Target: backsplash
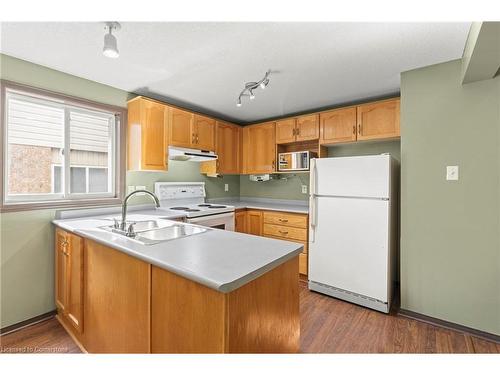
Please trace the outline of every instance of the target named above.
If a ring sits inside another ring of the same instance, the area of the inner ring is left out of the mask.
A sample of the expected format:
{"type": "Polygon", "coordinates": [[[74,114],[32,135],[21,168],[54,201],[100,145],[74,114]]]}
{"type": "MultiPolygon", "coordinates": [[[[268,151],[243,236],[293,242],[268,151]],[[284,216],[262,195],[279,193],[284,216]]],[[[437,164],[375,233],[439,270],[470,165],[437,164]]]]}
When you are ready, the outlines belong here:
{"type": "Polygon", "coordinates": [[[303,194],[301,191],[301,186],[306,185],[309,190],[309,173],[288,173],[286,174],[280,174],[280,179],[263,182],[256,182],[250,181],[248,175],[240,175],[240,197],[247,197],[270,198],[276,199],[299,200],[308,200],[308,194],[303,194]]]}
{"type": "MultiPolygon", "coordinates": [[[[136,186],[143,186],[150,191],[154,191],[154,182],[205,182],[206,191],[208,199],[230,197],[238,197],[240,190],[240,180],[238,175],[229,175],[222,177],[207,177],[199,172],[199,163],[191,162],[173,161],[170,159],[167,172],[156,172],[128,171],[126,178],[126,192],[129,185],[136,186]],[[229,191],[225,192],[224,187],[225,183],[229,185],[229,191]]],[[[139,197],[134,198],[133,204],[146,203],[151,201],[147,197],[139,197]]]]}

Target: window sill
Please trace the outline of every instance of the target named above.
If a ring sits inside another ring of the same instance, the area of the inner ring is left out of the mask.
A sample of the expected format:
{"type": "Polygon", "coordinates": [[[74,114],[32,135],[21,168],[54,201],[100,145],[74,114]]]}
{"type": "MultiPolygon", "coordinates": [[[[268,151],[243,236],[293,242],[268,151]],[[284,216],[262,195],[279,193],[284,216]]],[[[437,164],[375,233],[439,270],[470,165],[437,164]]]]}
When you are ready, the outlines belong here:
{"type": "Polygon", "coordinates": [[[14,202],[10,203],[4,203],[0,208],[1,213],[24,211],[40,210],[47,209],[70,208],[93,207],[117,205],[123,204],[121,198],[94,198],[92,199],[66,200],[35,202],[18,203],[14,202]]]}

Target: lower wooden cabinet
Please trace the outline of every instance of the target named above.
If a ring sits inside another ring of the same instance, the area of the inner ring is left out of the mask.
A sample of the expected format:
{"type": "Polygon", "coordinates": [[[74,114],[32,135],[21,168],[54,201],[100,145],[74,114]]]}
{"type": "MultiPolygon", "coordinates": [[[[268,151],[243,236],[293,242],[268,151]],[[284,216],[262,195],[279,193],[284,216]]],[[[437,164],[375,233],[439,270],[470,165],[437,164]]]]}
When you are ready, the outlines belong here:
{"type": "Polygon", "coordinates": [[[258,210],[247,210],[246,215],[246,233],[255,235],[262,236],[262,211],[258,210]]]}
{"type": "Polygon", "coordinates": [[[84,263],[83,258],[84,253],[83,238],[69,233],[58,228],[55,235],[55,296],[58,313],[64,324],[68,325],[74,333],[79,334],[83,333],[83,308],[84,304],[83,299],[83,267],[84,263]]]}
{"type": "Polygon", "coordinates": [[[241,209],[243,210],[236,210],[235,215],[235,231],[238,232],[242,233],[246,233],[246,219],[247,221],[246,209],[241,209]]]}
{"type": "Polygon", "coordinates": [[[302,214],[263,210],[249,209],[240,209],[235,212],[235,231],[250,234],[285,240],[302,244],[304,248],[302,252],[299,256],[299,273],[307,276],[308,270],[308,214],[302,214]]]}

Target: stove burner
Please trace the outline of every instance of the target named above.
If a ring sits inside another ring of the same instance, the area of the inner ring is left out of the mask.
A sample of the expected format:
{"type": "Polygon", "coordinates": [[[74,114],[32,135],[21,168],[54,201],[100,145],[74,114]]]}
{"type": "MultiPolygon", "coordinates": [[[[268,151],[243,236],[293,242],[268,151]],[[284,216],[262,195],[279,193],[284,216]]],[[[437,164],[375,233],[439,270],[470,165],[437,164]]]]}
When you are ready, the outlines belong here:
{"type": "Polygon", "coordinates": [[[199,204],[198,207],[211,207],[211,204],[199,204]]]}
{"type": "Polygon", "coordinates": [[[198,209],[188,208],[183,211],[187,212],[197,212],[201,211],[198,209]]]}
{"type": "Polygon", "coordinates": [[[211,205],[207,208],[213,209],[224,208],[226,208],[226,206],[220,205],[211,205]]]}
{"type": "Polygon", "coordinates": [[[169,209],[174,210],[187,210],[190,208],[186,207],[172,207],[169,209]]]}

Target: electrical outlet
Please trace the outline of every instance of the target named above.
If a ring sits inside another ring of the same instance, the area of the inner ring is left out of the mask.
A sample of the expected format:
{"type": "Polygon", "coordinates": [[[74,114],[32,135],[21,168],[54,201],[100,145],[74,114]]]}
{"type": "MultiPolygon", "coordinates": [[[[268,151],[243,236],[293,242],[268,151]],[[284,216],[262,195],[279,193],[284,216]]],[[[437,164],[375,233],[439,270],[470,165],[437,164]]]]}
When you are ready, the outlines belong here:
{"type": "Polygon", "coordinates": [[[447,166],[446,169],[446,180],[451,181],[455,181],[459,179],[459,167],[457,166],[447,166]]]}
{"type": "Polygon", "coordinates": [[[225,184],[224,187],[224,191],[227,192],[229,191],[229,184],[225,184]]]}
{"type": "Polygon", "coordinates": [[[302,185],[301,188],[302,194],[307,194],[307,187],[308,189],[307,185],[302,185]]]}
{"type": "MultiPolygon", "coordinates": [[[[136,190],[146,190],[146,187],[144,186],[136,186],[136,190]]],[[[137,193],[138,197],[139,196],[145,195],[145,193],[137,193]]]]}
{"type": "Polygon", "coordinates": [[[134,190],[135,192],[135,186],[130,185],[129,187],[128,185],[127,193],[129,194],[133,192],[134,190]]]}

